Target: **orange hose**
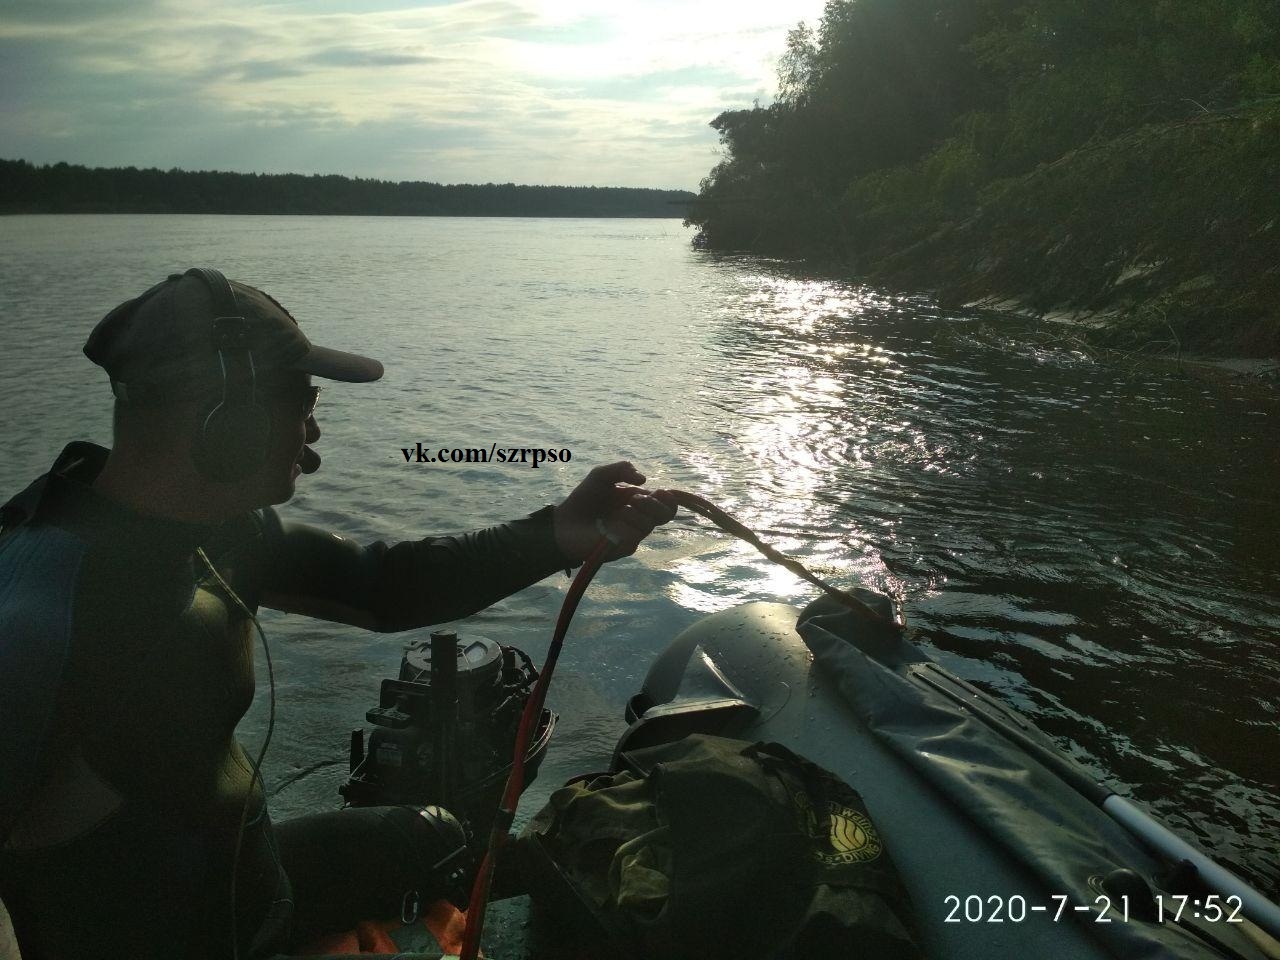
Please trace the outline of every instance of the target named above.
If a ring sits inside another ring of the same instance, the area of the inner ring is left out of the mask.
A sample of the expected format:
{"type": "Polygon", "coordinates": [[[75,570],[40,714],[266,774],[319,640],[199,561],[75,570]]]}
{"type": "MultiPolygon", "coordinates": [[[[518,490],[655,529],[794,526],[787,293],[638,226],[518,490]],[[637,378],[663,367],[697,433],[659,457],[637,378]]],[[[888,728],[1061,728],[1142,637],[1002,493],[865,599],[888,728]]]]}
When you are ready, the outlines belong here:
{"type": "Polygon", "coordinates": [[[547,657],[523,710],[516,737],[512,766],[503,795],[473,887],[468,907],[460,960],[476,960],[497,854],[506,841],[524,783],[524,765],[528,746],[537,728],[548,688],[569,624],[587,586],[601,566],[610,543],[607,538],[602,538],[580,568],[565,597],[547,657]]]}

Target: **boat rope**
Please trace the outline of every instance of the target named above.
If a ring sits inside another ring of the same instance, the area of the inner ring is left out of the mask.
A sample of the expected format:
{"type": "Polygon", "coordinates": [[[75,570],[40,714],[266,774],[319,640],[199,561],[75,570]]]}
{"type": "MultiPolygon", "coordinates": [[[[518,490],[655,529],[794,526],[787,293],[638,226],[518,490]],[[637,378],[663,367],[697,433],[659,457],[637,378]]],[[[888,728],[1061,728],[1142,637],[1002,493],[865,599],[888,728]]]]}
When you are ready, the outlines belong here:
{"type": "MultiPolygon", "coordinates": [[[[546,660],[525,705],[517,731],[510,774],[473,884],[466,917],[460,960],[476,960],[497,856],[508,838],[524,783],[524,766],[529,745],[537,729],[549,684],[572,617],[588,585],[602,564],[608,551],[616,541],[598,524],[603,535],[575,576],[563,602],[546,660]]],[[[745,525],[701,496],[684,491],[667,491],[677,504],[709,520],[722,530],[750,544],[771,560],[811,583],[860,616],[898,627],[896,623],[849,593],[829,584],[812,573],[798,561],[769,546],[745,525]]]]}
{"type": "Polygon", "coordinates": [[[752,545],[767,558],[821,589],[829,596],[863,617],[896,625],[893,621],[851,594],[826,582],[812,573],[797,560],[787,556],[764,542],[750,529],[725,511],[698,495],[684,491],[668,491],[679,505],[706,518],[722,530],[752,545]]]}

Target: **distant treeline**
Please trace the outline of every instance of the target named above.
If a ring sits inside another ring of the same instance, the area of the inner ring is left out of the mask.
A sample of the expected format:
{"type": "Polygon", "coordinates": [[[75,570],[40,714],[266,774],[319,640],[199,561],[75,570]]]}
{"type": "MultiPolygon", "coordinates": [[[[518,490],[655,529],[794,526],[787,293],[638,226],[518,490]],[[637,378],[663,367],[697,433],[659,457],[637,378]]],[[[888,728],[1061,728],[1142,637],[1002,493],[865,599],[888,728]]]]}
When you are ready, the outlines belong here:
{"type": "Polygon", "coordinates": [[[778,100],[770,106],[724,112],[713,121],[726,153],[706,179],[687,219],[701,229],[700,242],[714,248],[821,257],[873,281],[930,288],[955,301],[1011,296],[1039,310],[1103,311],[1132,320],[1133,339],[1206,344],[1217,339],[1254,351],[1280,350],[1280,0],[829,0],[818,28],[796,27],[780,60],[778,100]]]}
{"type": "Polygon", "coordinates": [[[124,168],[91,168],[63,163],[36,166],[23,160],[0,160],[0,213],[201,213],[274,215],[287,214],[424,216],[612,217],[682,217],[693,194],[686,191],[610,187],[528,186],[511,184],[445,185],[427,182],[395,182],[330,175],[263,174],[124,168]]]}

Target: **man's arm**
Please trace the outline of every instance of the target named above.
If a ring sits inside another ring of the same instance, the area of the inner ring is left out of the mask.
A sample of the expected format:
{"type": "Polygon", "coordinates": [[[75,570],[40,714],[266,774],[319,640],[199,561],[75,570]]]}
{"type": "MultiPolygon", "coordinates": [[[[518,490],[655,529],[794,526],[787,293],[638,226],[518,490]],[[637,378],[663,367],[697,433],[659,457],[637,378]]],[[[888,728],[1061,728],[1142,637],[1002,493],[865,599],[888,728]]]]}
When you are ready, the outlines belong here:
{"type": "Polygon", "coordinates": [[[274,511],[266,511],[270,547],[262,603],[269,607],[383,631],[404,630],[466,617],[570,564],[555,545],[551,506],[525,518],[468,534],[402,542],[392,546],[379,542],[364,546],[307,524],[284,522],[274,532],[270,528],[274,511]]]}
{"type": "Polygon", "coordinates": [[[631,554],[654,527],[671,519],[676,511],[660,490],[651,495],[630,484],[645,481],[629,462],[598,467],[557,507],[546,507],[525,518],[469,534],[402,542],[389,547],[381,541],[365,547],[309,525],[281,522],[273,510],[264,511],[268,547],[262,603],[273,608],[383,631],[397,631],[466,617],[562,569],[580,564],[604,532],[613,542],[610,559],[631,554]]]}

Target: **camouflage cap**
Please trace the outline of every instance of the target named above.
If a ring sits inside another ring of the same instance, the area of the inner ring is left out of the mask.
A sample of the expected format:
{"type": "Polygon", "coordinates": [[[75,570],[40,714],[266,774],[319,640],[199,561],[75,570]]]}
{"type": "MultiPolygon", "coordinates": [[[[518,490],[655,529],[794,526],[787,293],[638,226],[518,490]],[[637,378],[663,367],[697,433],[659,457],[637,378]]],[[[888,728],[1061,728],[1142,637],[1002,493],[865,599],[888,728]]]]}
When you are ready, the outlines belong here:
{"type": "MultiPolygon", "coordinates": [[[[218,375],[218,352],[214,337],[215,320],[220,320],[228,307],[220,307],[210,287],[195,269],[182,274],[174,274],[139,296],[117,306],[96,325],[84,347],[85,356],[106,370],[114,383],[162,385],[206,382],[218,375]]],[[[290,370],[346,382],[366,382],[379,379],[384,371],[380,361],[311,344],[289,312],[265,292],[238,281],[229,281],[237,314],[245,319],[245,344],[259,373],[290,370]]]]}

